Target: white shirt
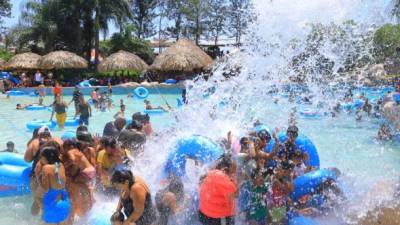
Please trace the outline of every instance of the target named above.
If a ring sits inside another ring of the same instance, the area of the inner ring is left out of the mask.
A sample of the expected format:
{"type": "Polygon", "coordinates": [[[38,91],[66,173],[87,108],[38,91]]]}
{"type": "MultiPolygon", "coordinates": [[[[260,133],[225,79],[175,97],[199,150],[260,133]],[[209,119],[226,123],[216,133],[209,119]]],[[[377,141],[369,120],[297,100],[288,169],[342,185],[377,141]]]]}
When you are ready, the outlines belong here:
{"type": "Polygon", "coordinates": [[[41,82],[42,81],[42,77],[40,72],[36,72],[38,73],[35,73],[35,81],[37,82],[41,82]]]}

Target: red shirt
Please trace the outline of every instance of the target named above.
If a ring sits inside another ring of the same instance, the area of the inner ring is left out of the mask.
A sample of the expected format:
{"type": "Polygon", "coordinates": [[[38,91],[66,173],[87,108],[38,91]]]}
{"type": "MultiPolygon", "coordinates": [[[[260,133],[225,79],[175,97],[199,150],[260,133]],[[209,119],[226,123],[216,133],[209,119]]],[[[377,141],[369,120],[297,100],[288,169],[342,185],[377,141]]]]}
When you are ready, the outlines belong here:
{"type": "Polygon", "coordinates": [[[200,211],[205,215],[212,218],[221,218],[233,216],[235,215],[235,199],[231,197],[237,190],[236,184],[223,172],[219,170],[211,170],[204,179],[200,186],[200,211]]]}
{"type": "Polygon", "coordinates": [[[54,96],[55,95],[61,95],[62,91],[62,88],[59,86],[55,86],[53,89],[54,96]]]}

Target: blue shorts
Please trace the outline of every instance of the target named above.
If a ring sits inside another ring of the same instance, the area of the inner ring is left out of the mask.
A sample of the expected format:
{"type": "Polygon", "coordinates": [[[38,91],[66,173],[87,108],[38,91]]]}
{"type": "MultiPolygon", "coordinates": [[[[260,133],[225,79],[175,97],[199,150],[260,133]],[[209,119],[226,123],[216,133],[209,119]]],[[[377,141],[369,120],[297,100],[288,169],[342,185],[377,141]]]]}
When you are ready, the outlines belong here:
{"type": "Polygon", "coordinates": [[[83,116],[85,117],[80,116],[79,120],[79,124],[82,125],[90,126],[89,125],[89,117],[83,116]]]}

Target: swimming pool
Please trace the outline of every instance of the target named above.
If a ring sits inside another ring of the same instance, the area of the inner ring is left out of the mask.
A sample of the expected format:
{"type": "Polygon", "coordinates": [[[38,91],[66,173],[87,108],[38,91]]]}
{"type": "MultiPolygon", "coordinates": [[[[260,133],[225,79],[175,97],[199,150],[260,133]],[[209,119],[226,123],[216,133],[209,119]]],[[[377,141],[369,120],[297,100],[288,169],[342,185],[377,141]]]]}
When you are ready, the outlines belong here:
{"type": "MultiPolygon", "coordinates": [[[[317,119],[310,119],[298,117],[298,125],[301,132],[309,137],[317,147],[320,155],[322,168],[331,167],[337,167],[343,174],[344,180],[348,188],[347,196],[352,205],[362,200],[365,193],[371,186],[382,180],[397,178],[400,173],[400,143],[375,143],[373,139],[382,121],[378,119],[364,117],[361,122],[356,122],[353,116],[342,113],[337,117],[323,116],[317,119]]],[[[147,146],[145,154],[134,164],[133,171],[147,180],[153,193],[159,188],[159,177],[169,149],[176,138],[188,133],[201,131],[197,126],[205,127],[203,133],[207,135],[207,128],[212,131],[211,126],[217,127],[221,130],[227,131],[232,128],[232,124],[226,123],[182,124],[177,123],[180,130],[176,131],[172,130],[176,123],[175,116],[180,116],[178,110],[176,114],[162,114],[153,116],[151,120],[156,131],[161,131],[161,135],[149,140],[147,146]]],[[[26,130],[25,124],[32,119],[49,119],[51,113],[47,111],[18,111],[14,109],[17,103],[26,104],[32,103],[36,99],[31,97],[12,97],[8,99],[2,94],[0,101],[2,108],[0,112],[0,134],[0,143],[5,147],[5,143],[10,140],[15,142],[17,150],[22,154],[25,150],[26,144],[32,133],[26,130]]],[[[16,224],[23,225],[31,224],[38,219],[31,216],[30,211],[31,197],[12,197],[0,199],[0,224],[16,224]]],[[[126,111],[128,115],[144,110],[144,101],[126,97],[132,89],[116,89],[112,98],[116,106],[112,108],[110,112],[98,112],[94,109],[89,128],[92,134],[101,133],[103,128],[106,123],[113,120],[113,116],[118,110],[119,99],[123,99],[127,107],[126,111]]],[[[270,97],[263,103],[263,107],[259,108],[263,116],[259,119],[273,128],[286,126],[289,115],[296,103],[289,103],[284,97],[275,105],[270,97]]],[[[153,105],[165,105],[166,100],[171,106],[176,107],[176,98],[180,97],[180,89],[170,91],[152,92],[149,98],[153,105]]],[[[203,169],[197,169],[189,165],[187,169],[189,176],[187,183],[191,188],[195,187],[203,169]]],[[[45,104],[49,104],[53,99],[52,95],[45,98],[45,104]]],[[[54,135],[61,135],[64,131],[55,130],[54,135]]],[[[69,108],[68,114],[73,115],[73,108],[69,108]]],[[[71,96],[66,95],[65,100],[70,102],[71,96]]],[[[309,106],[297,105],[298,109],[309,106]]],[[[223,105],[216,110],[224,111],[223,105]]],[[[95,210],[95,214],[101,213],[99,210],[95,210]]],[[[199,109],[198,113],[205,113],[199,109]]],[[[193,119],[196,115],[190,115],[193,119]]],[[[74,130],[68,128],[64,130],[74,130]]]]}

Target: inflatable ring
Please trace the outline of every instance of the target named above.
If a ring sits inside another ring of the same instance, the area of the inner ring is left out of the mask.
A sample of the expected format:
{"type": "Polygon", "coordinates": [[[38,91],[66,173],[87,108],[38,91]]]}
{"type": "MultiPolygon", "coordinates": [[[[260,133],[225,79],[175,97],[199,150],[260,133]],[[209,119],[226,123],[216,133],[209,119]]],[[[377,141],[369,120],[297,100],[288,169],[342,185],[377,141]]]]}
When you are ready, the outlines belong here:
{"type": "Polygon", "coordinates": [[[133,91],[135,96],[140,99],[144,99],[148,97],[149,93],[149,92],[146,88],[142,87],[138,87],[133,90],[135,91],[133,91]]]}
{"type": "Polygon", "coordinates": [[[356,99],[353,104],[353,108],[355,109],[359,109],[363,107],[364,103],[364,100],[360,99],[356,99]]]}
{"type": "Polygon", "coordinates": [[[320,117],[319,113],[310,109],[303,109],[305,110],[300,110],[299,113],[302,117],[307,118],[318,118],[320,117]]]}
{"type": "Polygon", "coordinates": [[[162,114],[168,112],[162,109],[152,109],[150,110],[144,110],[144,113],[147,114],[151,115],[151,114],[155,115],[153,114],[162,114]]]}
{"type": "Polygon", "coordinates": [[[178,98],[176,99],[177,101],[177,107],[182,107],[184,104],[182,100],[183,99],[178,98]]]}
{"type": "Polygon", "coordinates": [[[26,124],[26,127],[30,130],[34,130],[43,126],[47,126],[50,129],[54,129],[56,126],[56,122],[54,121],[38,120],[32,120],[26,124]]]}
{"type": "Polygon", "coordinates": [[[38,97],[39,95],[39,94],[34,92],[30,92],[29,95],[29,96],[34,97],[38,97]]]}
{"type": "Polygon", "coordinates": [[[64,125],[65,126],[71,127],[72,125],[72,127],[75,126],[79,126],[79,119],[69,118],[67,118],[64,125]]]}
{"type": "MultiPolygon", "coordinates": [[[[307,153],[309,157],[309,161],[305,163],[307,166],[311,166],[315,168],[319,168],[320,166],[320,161],[319,156],[317,150],[315,146],[309,138],[304,135],[300,134],[299,135],[296,139],[295,143],[298,148],[303,152],[307,153]]],[[[280,142],[283,143],[286,141],[287,137],[285,132],[280,132],[277,136],[280,142]]],[[[272,139],[268,144],[265,149],[266,152],[271,152],[275,143],[276,142],[272,139]]]]}
{"type": "Polygon", "coordinates": [[[92,87],[92,86],[88,80],[85,80],[79,83],[80,88],[81,87],[92,87]]]}
{"type": "Polygon", "coordinates": [[[25,195],[30,193],[30,182],[31,164],[24,161],[23,155],[12,153],[3,152],[5,153],[0,153],[0,185],[2,188],[0,191],[0,197],[25,195]]]}
{"type": "Polygon", "coordinates": [[[290,197],[293,201],[297,201],[297,200],[305,195],[315,193],[316,189],[322,184],[326,181],[330,179],[332,180],[336,180],[337,178],[336,174],[334,171],[327,169],[321,169],[319,170],[315,170],[307,173],[302,176],[298,177],[294,180],[294,190],[291,194],[290,192],[290,197]]]}
{"type": "Polygon", "coordinates": [[[21,91],[9,91],[5,93],[9,96],[21,96],[25,95],[25,93],[21,91]]]}
{"type": "Polygon", "coordinates": [[[185,168],[186,164],[186,159],[189,158],[195,159],[199,161],[204,164],[209,163],[215,160],[222,155],[224,151],[220,146],[209,139],[198,135],[194,135],[189,137],[178,140],[174,148],[174,151],[170,152],[166,163],[164,168],[163,175],[166,176],[171,173],[177,176],[181,177],[186,174],[185,168]]]}
{"type": "Polygon", "coordinates": [[[32,105],[28,106],[24,109],[31,111],[45,110],[49,107],[41,105],[40,105],[32,105]]]}
{"type": "Polygon", "coordinates": [[[177,80],[173,79],[167,79],[167,81],[166,79],[164,83],[169,84],[176,84],[177,82],[177,80]]]}
{"type": "Polygon", "coordinates": [[[400,93],[397,93],[393,94],[393,101],[398,104],[400,104],[400,93]]]}

